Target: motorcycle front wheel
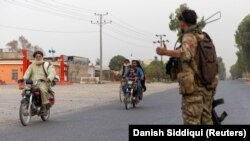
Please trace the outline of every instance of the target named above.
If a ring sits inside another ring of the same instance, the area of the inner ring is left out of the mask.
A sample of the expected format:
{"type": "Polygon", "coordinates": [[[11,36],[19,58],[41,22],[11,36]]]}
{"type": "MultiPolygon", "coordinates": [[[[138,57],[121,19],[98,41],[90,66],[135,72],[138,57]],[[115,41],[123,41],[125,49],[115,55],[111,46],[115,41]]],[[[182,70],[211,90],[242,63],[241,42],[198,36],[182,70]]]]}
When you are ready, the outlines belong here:
{"type": "Polygon", "coordinates": [[[127,111],[130,107],[130,103],[126,102],[125,103],[125,108],[127,111]]]}
{"type": "Polygon", "coordinates": [[[27,102],[22,102],[20,106],[19,112],[19,116],[21,123],[23,126],[27,126],[29,124],[31,117],[31,108],[30,108],[31,106],[32,105],[27,102]]]}
{"type": "Polygon", "coordinates": [[[128,110],[130,107],[130,95],[128,93],[125,97],[124,101],[125,105],[125,109],[128,110]]]}
{"type": "Polygon", "coordinates": [[[122,85],[120,85],[119,90],[119,98],[120,102],[122,102],[124,97],[123,90],[122,89],[122,85]]]}

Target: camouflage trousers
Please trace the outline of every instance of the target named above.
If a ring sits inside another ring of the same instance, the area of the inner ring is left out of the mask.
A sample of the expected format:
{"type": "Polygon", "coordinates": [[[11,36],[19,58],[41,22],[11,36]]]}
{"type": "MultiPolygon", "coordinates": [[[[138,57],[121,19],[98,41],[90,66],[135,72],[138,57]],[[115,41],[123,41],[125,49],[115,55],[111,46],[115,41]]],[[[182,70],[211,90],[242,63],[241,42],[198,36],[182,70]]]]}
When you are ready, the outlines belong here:
{"type": "Polygon", "coordinates": [[[196,90],[190,94],[182,94],[182,108],[181,106],[183,121],[185,125],[211,125],[213,124],[212,117],[212,105],[213,99],[212,92],[210,91],[208,91],[204,88],[200,88],[202,89],[196,90]]]}

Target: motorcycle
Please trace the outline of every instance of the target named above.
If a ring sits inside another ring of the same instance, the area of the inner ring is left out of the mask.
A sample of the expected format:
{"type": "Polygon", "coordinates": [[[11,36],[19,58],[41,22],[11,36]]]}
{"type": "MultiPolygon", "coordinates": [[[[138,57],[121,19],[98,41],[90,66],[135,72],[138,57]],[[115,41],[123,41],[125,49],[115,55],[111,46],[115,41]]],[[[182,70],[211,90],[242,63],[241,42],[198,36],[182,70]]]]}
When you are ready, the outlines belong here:
{"type": "Polygon", "coordinates": [[[124,93],[123,90],[126,84],[126,79],[122,78],[120,82],[119,91],[119,98],[120,102],[123,102],[124,97],[124,93]]]}
{"type": "Polygon", "coordinates": [[[19,116],[21,123],[23,126],[27,126],[30,122],[32,116],[36,116],[34,115],[40,116],[43,121],[47,121],[50,117],[50,108],[54,105],[55,101],[54,91],[53,93],[53,91],[49,89],[49,103],[47,108],[46,106],[46,113],[42,113],[41,111],[42,109],[42,105],[41,94],[40,89],[34,87],[40,80],[34,82],[31,80],[19,80],[18,82],[20,91],[21,90],[23,90],[22,95],[22,99],[20,105],[19,112],[19,116]]]}
{"type": "Polygon", "coordinates": [[[137,89],[138,89],[137,85],[137,81],[136,79],[132,79],[128,78],[126,84],[125,92],[124,95],[124,99],[125,109],[128,110],[128,108],[129,110],[131,103],[134,109],[139,102],[140,101],[137,95],[137,89]]]}

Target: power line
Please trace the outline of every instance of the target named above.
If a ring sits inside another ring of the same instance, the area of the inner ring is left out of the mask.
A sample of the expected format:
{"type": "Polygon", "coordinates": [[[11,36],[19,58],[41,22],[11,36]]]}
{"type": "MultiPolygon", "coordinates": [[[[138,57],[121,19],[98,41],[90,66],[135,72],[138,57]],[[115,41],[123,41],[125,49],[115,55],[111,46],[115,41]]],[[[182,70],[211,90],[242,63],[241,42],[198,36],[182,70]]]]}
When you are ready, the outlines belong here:
{"type": "Polygon", "coordinates": [[[66,14],[65,13],[63,14],[59,12],[59,13],[56,11],[57,12],[53,11],[49,10],[51,9],[44,9],[40,7],[32,5],[18,1],[13,1],[15,0],[9,1],[10,0],[6,0],[4,1],[8,3],[19,7],[23,7],[28,9],[37,10],[35,11],[40,11],[50,14],[58,16],[65,17],[73,19],[82,21],[86,22],[88,21],[89,23],[89,20],[87,19],[85,19],[81,17],[76,17],[72,15],[66,14]]]}
{"type": "MultiPolygon", "coordinates": [[[[140,30],[139,29],[132,26],[128,24],[112,14],[111,16],[121,23],[123,23],[123,25],[118,23],[118,24],[124,28],[125,28],[130,31],[132,30],[132,31],[143,35],[144,37],[146,32],[146,34],[148,34],[152,35],[152,33],[140,30]],[[142,32],[137,32],[140,31],[142,32]]],[[[95,11],[93,10],[92,10],[84,8],[77,7],[72,5],[68,5],[64,3],[56,1],[57,0],[51,0],[58,4],[60,4],[67,7],[70,6],[75,8],[77,8],[73,10],[81,10],[81,11],[83,10],[89,12],[95,11]]]]}
{"type": "Polygon", "coordinates": [[[67,7],[63,7],[56,5],[55,5],[51,3],[46,2],[39,0],[35,0],[37,1],[31,0],[32,1],[28,0],[25,0],[26,2],[37,6],[41,6],[43,8],[47,9],[51,9],[51,8],[57,11],[60,11],[64,13],[72,13],[69,15],[75,16],[71,14],[75,14],[80,17],[86,16],[85,17],[91,18],[90,15],[86,15],[82,13],[84,12],[77,11],[73,11],[67,7]]]}
{"type": "Polygon", "coordinates": [[[143,38],[143,37],[128,33],[123,31],[116,28],[112,28],[114,27],[110,28],[109,27],[105,29],[116,34],[121,35],[125,37],[132,38],[134,39],[135,38],[141,41],[145,41],[143,42],[147,41],[151,41],[149,39],[143,38]]]}
{"type": "Polygon", "coordinates": [[[102,27],[104,24],[108,24],[112,22],[113,21],[107,21],[103,20],[103,16],[105,16],[109,14],[107,13],[103,14],[99,14],[95,13],[95,16],[99,16],[100,20],[96,22],[91,21],[91,24],[99,24],[100,26],[100,77],[99,82],[101,85],[102,81],[102,27]]]}
{"type": "MultiPolygon", "coordinates": [[[[93,10],[84,8],[75,6],[73,5],[66,4],[55,0],[50,0],[52,1],[56,4],[61,5],[67,8],[72,10],[80,12],[79,11],[79,10],[82,11],[90,13],[90,12],[92,13],[95,11],[93,10]]],[[[143,31],[139,33],[142,34],[145,36],[145,32],[146,34],[150,34],[151,35],[152,33],[140,30],[130,25],[118,18],[112,14],[111,16],[116,19],[118,20],[116,21],[121,21],[119,22],[124,24],[122,25],[123,24],[118,24],[124,28],[124,27],[130,31],[132,30],[134,32],[143,31]]],[[[41,0],[37,0],[39,1],[41,0]]],[[[54,6],[56,6],[55,4],[54,6]]]]}
{"type": "Polygon", "coordinates": [[[139,32],[135,29],[129,28],[125,26],[118,23],[114,22],[114,26],[115,25],[128,30],[132,32],[140,35],[145,37],[149,37],[149,34],[148,36],[140,32],[139,32]]]}
{"type": "Polygon", "coordinates": [[[5,25],[0,24],[1,27],[12,29],[23,30],[25,30],[39,32],[55,33],[68,33],[72,34],[70,33],[75,34],[81,34],[85,33],[83,34],[88,33],[95,33],[99,31],[78,31],[80,32],[74,31],[61,31],[47,30],[36,29],[28,28],[20,27],[5,25]]]}
{"type": "MultiPolygon", "coordinates": [[[[139,47],[141,47],[145,48],[146,45],[140,45],[135,43],[129,42],[119,38],[116,37],[118,36],[114,36],[110,34],[104,32],[104,34],[105,34],[110,37],[123,42],[127,44],[139,47]]],[[[152,46],[147,46],[150,47],[152,46]]]]}
{"type": "Polygon", "coordinates": [[[112,14],[111,16],[116,19],[118,20],[116,21],[119,21],[128,27],[128,28],[133,29],[137,29],[137,30],[142,32],[140,33],[143,33],[144,35],[144,33],[152,35],[154,33],[150,33],[150,32],[139,29],[125,22],[112,14]]]}
{"type": "MultiPolygon", "coordinates": [[[[17,1],[17,0],[6,0],[4,1],[14,5],[23,7],[34,10],[45,12],[49,14],[53,14],[53,15],[65,17],[77,20],[85,21],[89,21],[90,17],[89,15],[86,15],[79,11],[83,11],[88,13],[95,10],[86,9],[71,5],[68,5],[64,3],[56,1],[57,0],[52,0],[52,3],[46,2],[39,0],[34,1],[28,0],[20,1],[22,0],[17,1]],[[82,17],[86,17],[89,19],[84,18],[82,17]]],[[[151,38],[149,39],[149,36],[146,35],[149,33],[146,34],[142,32],[139,32],[140,30],[134,28],[128,24],[127,24],[120,19],[115,16],[112,16],[119,21],[120,21],[120,23],[116,23],[115,21],[114,26],[115,26],[119,28],[124,29],[129,32],[132,32],[133,34],[137,34],[144,37],[144,38],[148,38],[148,40],[152,40],[151,38]],[[122,23],[124,24],[119,24],[122,23]]]]}
{"type": "MultiPolygon", "coordinates": [[[[50,0],[57,4],[62,5],[66,7],[73,7],[70,9],[74,8],[75,8],[75,10],[81,10],[82,11],[83,10],[89,12],[87,13],[92,13],[96,11],[93,10],[84,8],[76,6],[63,3],[55,0],[50,0]]],[[[73,9],[73,10],[74,10],[74,9],[73,9]]]]}

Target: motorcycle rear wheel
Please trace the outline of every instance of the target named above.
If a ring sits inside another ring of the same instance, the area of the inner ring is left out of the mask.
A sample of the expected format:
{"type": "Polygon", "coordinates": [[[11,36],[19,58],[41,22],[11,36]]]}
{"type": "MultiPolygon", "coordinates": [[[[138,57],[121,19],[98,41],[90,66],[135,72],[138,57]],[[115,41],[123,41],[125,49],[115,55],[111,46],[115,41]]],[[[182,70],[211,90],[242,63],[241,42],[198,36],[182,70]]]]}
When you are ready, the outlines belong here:
{"type": "Polygon", "coordinates": [[[48,108],[47,113],[46,115],[41,115],[41,119],[44,121],[45,121],[49,120],[50,116],[50,108],[49,110],[48,108]]]}

